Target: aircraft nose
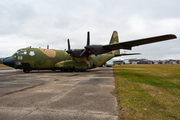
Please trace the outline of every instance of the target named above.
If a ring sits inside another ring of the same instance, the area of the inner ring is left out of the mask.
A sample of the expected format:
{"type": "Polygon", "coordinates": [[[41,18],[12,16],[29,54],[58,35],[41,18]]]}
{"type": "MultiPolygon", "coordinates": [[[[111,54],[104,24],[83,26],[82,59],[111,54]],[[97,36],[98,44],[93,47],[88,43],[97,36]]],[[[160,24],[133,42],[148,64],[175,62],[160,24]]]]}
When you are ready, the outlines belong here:
{"type": "Polygon", "coordinates": [[[15,61],[16,60],[12,57],[6,57],[8,58],[4,58],[2,62],[3,64],[11,67],[14,67],[15,61]]]}

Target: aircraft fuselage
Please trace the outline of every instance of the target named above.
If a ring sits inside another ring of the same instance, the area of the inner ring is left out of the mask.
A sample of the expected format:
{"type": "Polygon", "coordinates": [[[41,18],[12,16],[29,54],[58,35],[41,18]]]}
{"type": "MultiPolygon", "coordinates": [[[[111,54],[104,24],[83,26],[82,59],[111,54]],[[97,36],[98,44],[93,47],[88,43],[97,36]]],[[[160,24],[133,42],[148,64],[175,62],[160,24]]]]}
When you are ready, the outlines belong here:
{"type": "Polygon", "coordinates": [[[97,56],[93,55],[91,55],[87,57],[78,57],[80,58],[70,56],[65,50],[54,50],[50,49],[34,48],[22,48],[24,49],[20,49],[10,57],[4,59],[3,62],[5,64],[9,66],[13,67],[17,69],[22,69],[25,71],[23,72],[28,72],[31,70],[45,70],[47,69],[54,70],[58,69],[63,70],[85,70],[94,68],[100,66],[110,59],[114,57],[114,55],[109,53],[103,54],[97,56]]]}

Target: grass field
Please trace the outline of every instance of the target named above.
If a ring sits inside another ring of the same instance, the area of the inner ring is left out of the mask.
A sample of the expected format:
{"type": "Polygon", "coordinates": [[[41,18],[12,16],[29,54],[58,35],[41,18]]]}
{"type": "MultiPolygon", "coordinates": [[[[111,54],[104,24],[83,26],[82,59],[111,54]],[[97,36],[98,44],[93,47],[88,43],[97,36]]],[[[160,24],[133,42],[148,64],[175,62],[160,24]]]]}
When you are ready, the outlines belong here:
{"type": "Polygon", "coordinates": [[[3,64],[0,64],[0,67],[9,67],[3,64]]]}
{"type": "Polygon", "coordinates": [[[133,119],[140,120],[138,119],[147,120],[168,120],[175,119],[179,120],[180,118],[180,65],[123,65],[121,66],[114,66],[115,84],[117,91],[118,100],[119,104],[119,110],[120,118],[130,120],[128,119],[133,119]]]}

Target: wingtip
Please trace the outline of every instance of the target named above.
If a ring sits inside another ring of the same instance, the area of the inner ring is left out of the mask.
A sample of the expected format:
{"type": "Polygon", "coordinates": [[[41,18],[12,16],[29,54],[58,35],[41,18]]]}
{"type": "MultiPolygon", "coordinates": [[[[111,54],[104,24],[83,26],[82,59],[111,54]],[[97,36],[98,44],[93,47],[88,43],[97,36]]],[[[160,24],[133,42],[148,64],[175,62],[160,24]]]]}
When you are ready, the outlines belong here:
{"type": "Polygon", "coordinates": [[[173,34],[171,34],[175,37],[173,38],[177,38],[177,36],[173,34]]]}
{"type": "Polygon", "coordinates": [[[178,37],[174,34],[168,34],[172,39],[176,39],[178,37]]]}

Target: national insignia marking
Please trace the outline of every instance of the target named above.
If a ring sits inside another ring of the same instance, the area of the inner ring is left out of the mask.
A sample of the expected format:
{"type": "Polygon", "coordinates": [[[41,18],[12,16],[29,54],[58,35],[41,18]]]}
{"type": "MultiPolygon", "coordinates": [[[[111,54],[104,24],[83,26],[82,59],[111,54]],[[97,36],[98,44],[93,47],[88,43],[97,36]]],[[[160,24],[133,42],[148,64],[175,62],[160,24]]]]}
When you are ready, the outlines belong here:
{"type": "Polygon", "coordinates": [[[32,56],[36,55],[35,54],[35,52],[34,51],[30,51],[29,55],[32,56]]]}

